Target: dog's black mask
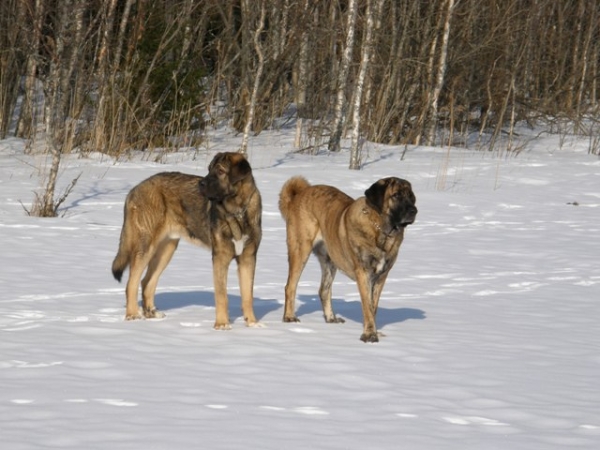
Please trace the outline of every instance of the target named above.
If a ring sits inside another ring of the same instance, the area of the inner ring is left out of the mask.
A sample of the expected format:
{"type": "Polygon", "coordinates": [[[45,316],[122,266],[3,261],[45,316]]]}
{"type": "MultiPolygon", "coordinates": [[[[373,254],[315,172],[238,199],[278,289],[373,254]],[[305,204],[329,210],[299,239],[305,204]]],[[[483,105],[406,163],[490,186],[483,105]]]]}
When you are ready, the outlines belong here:
{"type": "Polygon", "coordinates": [[[378,181],[365,191],[365,196],[368,204],[379,213],[387,215],[387,220],[389,227],[393,230],[403,229],[408,225],[414,223],[418,211],[415,205],[416,198],[412,190],[411,184],[407,181],[396,177],[389,177],[378,181]]]}

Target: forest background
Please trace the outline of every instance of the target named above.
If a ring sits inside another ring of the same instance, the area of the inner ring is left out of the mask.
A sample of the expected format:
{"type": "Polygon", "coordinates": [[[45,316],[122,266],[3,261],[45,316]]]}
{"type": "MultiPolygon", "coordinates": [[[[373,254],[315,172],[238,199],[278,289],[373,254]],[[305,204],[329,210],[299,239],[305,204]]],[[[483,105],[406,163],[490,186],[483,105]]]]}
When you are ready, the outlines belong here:
{"type": "Polygon", "coordinates": [[[543,121],[547,132],[585,135],[590,137],[590,153],[600,154],[598,92],[600,52],[600,3],[596,0],[50,0],[3,0],[0,4],[0,139],[13,134],[30,142],[29,150],[47,152],[53,162],[47,189],[32,214],[55,215],[57,207],[52,171],[58,169],[61,154],[73,151],[100,152],[118,156],[130,149],[177,148],[201,145],[206,127],[225,124],[242,133],[240,151],[245,153],[249,135],[281,123],[281,117],[293,118],[296,125],[295,147],[301,151],[340,151],[342,138],[351,137],[349,168],[361,167],[361,141],[390,144],[476,146],[485,151],[496,151],[499,136],[509,136],[502,151],[518,153],[520,147],[511,145],[515,124],[524,121],[533,125],[543,121]]]}

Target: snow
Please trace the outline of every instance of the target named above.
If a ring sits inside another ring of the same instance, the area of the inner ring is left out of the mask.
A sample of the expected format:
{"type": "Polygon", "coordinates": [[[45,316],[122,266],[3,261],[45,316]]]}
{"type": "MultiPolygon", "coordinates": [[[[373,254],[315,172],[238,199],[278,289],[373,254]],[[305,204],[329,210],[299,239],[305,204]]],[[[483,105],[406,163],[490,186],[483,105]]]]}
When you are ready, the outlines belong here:
{"type": "Polygon", "coordinates": [[[232,331],[215,331],[210,252],[183,242],[159,283],[156,302],[165,319],[124,322],[124,286],[113,279],[109,269],[117,249],[125,194],[139,181],[166,169],[203,174],[215,152],[237,149],[241,138],[224,130],[214,131],[204,148],[138,155],[116,160],[101,154],[73,155],[63,161],[57,193],[82,174],[56,219],[31,218],[24,213],[40,184],[45,158],[24,154],[24,142],[14,138],[0,141],[0,436],[4,449],[310,449],[600,449],[600,310],[598,303],[600,288],[600,159],[587,153],[587,140],[573,138],[559,149],[559,137],[547,135],[530,140],[517,158],[484,151],[420,147],[401,148],[367,144],[363,171],[347,171],[348,153],[305,155],[294,152],[292,129],[264,132],[250,141],[250,159],[263,200],[263,239],[259,252],[255,289],[255,312],[265,328],[248,328],[243,325],[235,265],[230,270],[229,285],[232,331]],[[376,344],[361,343],[362,319],[356,285],[340,273],[334,284],[334,309],[347,323],[325,324],[317,294],[321,274],[315,257],[309,261],[299,284],[297,308],[301,323],[283,323],[283,290],[287,274],[285,228],[277,207],[279,189],[291,175],[304,175],[310,182],[336,185],[355,198],[380,177],[394,175],[412,181],[419,211],[415,224],[408,227],[400,254],[383,291],[376,323],[385,336],[376,344]]]}

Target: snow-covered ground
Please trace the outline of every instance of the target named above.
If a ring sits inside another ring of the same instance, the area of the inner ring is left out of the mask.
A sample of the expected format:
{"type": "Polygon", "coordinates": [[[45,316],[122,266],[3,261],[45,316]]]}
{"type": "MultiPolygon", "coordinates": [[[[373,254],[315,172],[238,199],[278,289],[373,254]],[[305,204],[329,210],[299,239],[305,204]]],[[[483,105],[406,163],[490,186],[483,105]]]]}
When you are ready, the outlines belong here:
{"type": "Polygon", "coordinates": [[[79,181],[56,219],[33,218],[24,214],[39,184],[44,158],[25,155],[22,140],[0,140],[0,446],[4,449],[369,449],[600,449],[600,159],[587,153],[587,141],[571,139],[559,148],[559,138],[546,135],[530,142],[517,158],[499,158],[487,152],[422,147],[409,148],[401,161],[404,148],[369,145],[364,170],[347,171],[348,153],[312,156],[293,153],[291,130],[262,133],[250,141],[250,159],[263,199],[263,235],[255,284],[255,309],[265,328],[246,328],[240,315],[240,298],[233,264],[230,276],[230,309],[234,323],[232,331],[213,331],[214,311],[210,253],[183,242],[159,283],[157,306],[168,314],[164,320],[124,321],[124,287],[112,278],[110,267],[117,249],[125,195],[135,184],[158,171],[175,170],[205,175],[208,162],[217,151],[237,149],[241,137],[221,131],[213,134],[205,148],[164,155],[139,155],[118,162],[100,154],[65,158],[60,175],[58,193],[81,173],[79,181]],[[298,290],[299,324],[283,323],[283,290],[287,274],[284,224],[276,205],[279,191],[286,178],[299,173],[313,182],[337,185],[355,198],[380,177],[395,175],[413,182],[419,213],[415,224],[408,227],[398,260],[385,286],[376,322],[385,336],[377,345],[361,343],[362,318],[356,285],[339,273],[334,286],[334,307],[346,324],[325,324],[317,295],[320,273],[316,259],[309,260],[298,290]]]}

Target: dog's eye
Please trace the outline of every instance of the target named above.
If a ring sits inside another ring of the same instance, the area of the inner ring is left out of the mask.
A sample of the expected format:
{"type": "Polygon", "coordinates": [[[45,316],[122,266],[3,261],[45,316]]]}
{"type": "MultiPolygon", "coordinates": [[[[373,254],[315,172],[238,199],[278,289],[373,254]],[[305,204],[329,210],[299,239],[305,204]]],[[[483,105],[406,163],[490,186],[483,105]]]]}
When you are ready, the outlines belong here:
{"type": "Polygon", "coordinates": [[[218,167],[217,169],[217,173],[219,176],[223,176],[226,172],[224,168],[222,167],[218,167]]]}

